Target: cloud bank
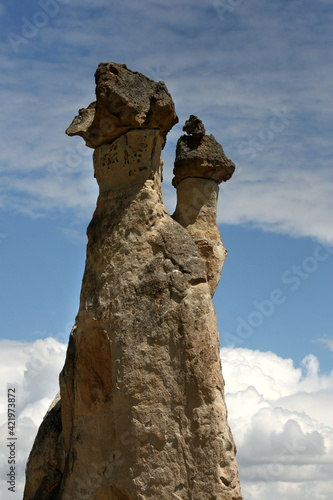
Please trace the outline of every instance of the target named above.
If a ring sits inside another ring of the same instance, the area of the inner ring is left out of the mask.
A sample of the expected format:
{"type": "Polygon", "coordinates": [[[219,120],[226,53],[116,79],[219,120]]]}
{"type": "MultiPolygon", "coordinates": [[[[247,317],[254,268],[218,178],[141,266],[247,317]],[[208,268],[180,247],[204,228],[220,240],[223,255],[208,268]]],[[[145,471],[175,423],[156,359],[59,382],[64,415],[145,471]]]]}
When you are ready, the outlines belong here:
{"type": "MultiPolygon", "coordinates": [[[[280,498],[287,500],[298,500],[303,497],[315,500],[330,500],[332,491],[333,429],[331,418],[333,411],[333,374],[320,376],[318,359],[310,353],[303,361],[302,367],[295,368],[291,359],[284,359],[271,352],[263,352],[240,348],[221,350],[223,373],[226,380],[226,398],[229,414],[229,423],[233,432],[238,451],[237,458],[240,472],[243,495],[246,500],[274,500],[280,498]]],[[[0,376],[4,386],[16,388],[17,398],[18,472],[17,492],[10,495],[14,500],[21,499],[24,486],[24,467],[40,422],[58,390],[58,375],[64,363],[66,345],[51,337],[31,343],[5,340],[0,341],[1,363],[0,376]]],[[[1,481],[0,500],[8,500],[7,487],[4,478],[7,472],[7,452],[6,448],[7,434],[7,394],[3,387],[0,403],[0,420],[1,438],[0,461],[1,481]]]]}
{"type": "Polygon", "coordinates": [[[333,484],[333,428],[332,424],[333,406],[333,372],[328,376],[320,376],[319,371],[319,363],[316,357],[310,354],[304,359],[300,368],[295,368],[291,359],[283,359],[272,352],[261,352],[243,348],[231,349],[223,348],[221,354],[223,371],[226,382],[226,397],[229,413],[229,423],[232,429],[238,450],[237,458],[239,467],[243,494],[246,500],[269,499],[299,500],[300,498],[323,499],[330,500],[333,484]]]}

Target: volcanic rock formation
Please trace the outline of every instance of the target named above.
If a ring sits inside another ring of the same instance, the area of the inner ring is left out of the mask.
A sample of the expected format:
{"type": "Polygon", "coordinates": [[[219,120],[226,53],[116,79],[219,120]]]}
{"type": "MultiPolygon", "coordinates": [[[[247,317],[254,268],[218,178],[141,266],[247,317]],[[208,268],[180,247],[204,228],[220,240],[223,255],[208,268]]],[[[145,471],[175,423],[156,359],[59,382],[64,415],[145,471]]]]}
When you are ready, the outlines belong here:
{"type": "Polygon", "coordinates": [[[124,64],[108,63],[100,63],[95,75],[97,101],[92,103],[86,108],[79,110],[79,114],[65,132],[70,136],[79,135],[84,138],[87,146],[95,148],[101,145],[110,143],[116,138],[134,128],[157,129],[165,141],[168,132],[178,121],[173,102],[164,82],[155,82],[140,73],[131,71],[124,64]]]}
{"type": "Polygon", "coordinates": [[[207,136],[202,121],[192,114],[182,129],[189,134],[181,136],[177,144],[173,184],[177,190],[177,205],[173,218],[181,224],[191,235],[206,263],[208,281],[211,293],[213,295],[220,279],[222,268],[227,252],[223,245],[216,220],[217,202],[219,189],[218,184],[231,178],[235,168],[234,163],[226,157],[221,146],[215,139],[213,135],[207,136]]]}
{"type": "Polygon", "coordinates": [[[162,162],[160,156],[168,131],[177,121],[172,99],[163,82],[156,83],[120,64],[102,63],[96,73],[97,103],[80,112],[66,132],[70,135],[81,135],[89,146],[95,148],[93,158],[95,175],[100,191],[94,216],[88,227],[87,254],[78,314],[70,336],[65,364],[60,376],[60,392],[42,422],[27,464],[24,500],[214,500],[241,500],[234,442],[228,425],[215,312],[211,297],[218,281],[224,251],[216,225],[217,183],[230,177],[234,168],[212,136],[206,136],[202,122],[178,142],[174,182],[178,191],[177,208],[173,219],[163,205],[161,190],[162,162]]]}

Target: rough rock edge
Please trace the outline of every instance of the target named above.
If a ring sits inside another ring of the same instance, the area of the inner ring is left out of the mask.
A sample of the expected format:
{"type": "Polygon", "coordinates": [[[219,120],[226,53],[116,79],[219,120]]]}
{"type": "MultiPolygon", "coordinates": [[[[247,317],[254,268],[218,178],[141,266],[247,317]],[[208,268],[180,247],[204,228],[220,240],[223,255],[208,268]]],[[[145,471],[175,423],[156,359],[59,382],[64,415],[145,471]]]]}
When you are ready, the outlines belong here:
{"type": "MultiPolygon", "coordinates": [[[[47,464],[53,462],[53,467],[47,469],[45,479],[41,483],[40,487],[32,498],[35,500],[47,500],[65,498],[61,493],[59,493],[58,485],[54,486],[55,477],[53,477],[55,471],[60,472],[59,468],[66,473],[66,468],[68,470],[69,463],[67,463],[66,467],[59,465],[62,461],[62,454],[64,450],[64,443],[62,430],[58,436],[53,436],[54,442],[55,445],[60,442],[59,448],[61,452],[59,457],[59,453],[56,452],[57,446],[51,446],[46,450],[47,460],[42,461],[47,464]]],[[[225,471],[220,473],[221,475],[220,479],[226,489],[226,494],[217,498],[232,500],[239,500],[241,499],[237,477],[238,477],[237,466],[233,473],[225,471]]],[[[35,449],[35,445],[43,451],[43,447],[45,447],[45,441],[40,439],[43,434],[45,429],[47,430],[51,423],[53,423],[54,426],[56,421],[59,425],[59,419],[61,404],[59,400],[55,405],[51,406],[40,428],[34,447],[35,449]]],[[[91,498],[101,500],[106,498],[123,499],[127,499],[128,498],[123,488],[112,485],[111,489],[107,495],[92,496],[91,498]]],[[[67,354],[69,357],[73,356],[73,341],[76,329],[74,328],[71,335],[71,340],[67,354]]],[[[33,462],[35,452],[40,450],[33,450],[29,459],[29,465],[33,462]]],[[[171,245],[170,259],[174,259],[177,255],[174,255],[174,250],[171,245]]],[[[71,377],[71,368],[69,373],[67,372],[66,378],[68,381],[71,377]]],[[[235,448],[233,444],[230,444],[231,456],[234,456],[232,450],[235,448]]],[[[193,278],[197,286],[203,282],[193,278]]],[[[170,237],[163,238],[164,242],[167,243],[170,237]]],[[[231,463],[233,463],[233,468],[235,468],[235,462],[231,459],[231,463]]],[[[193,498],[198,499],[200,498],[194,494],[193,498]]],[[[228,426],[225,419],[226,430],[227,432],[228,426]]],[[[231,433],[228,439],[232,440],[231,433]]],[[[105,203],[102,199],[100,203],[105,203]]],[[[223,384],[221,390],[223,393],[223,384]]],[[[107,189],[105,193],[107,197],[107,189]]],[[[175,230],[177,226],[173,226],[175,230]]],[[[188,255],[187,251],[184,255],[188,255]]],[[[157,498],[161,498],[159,494],[157,498]]],[[[184,237],[186,233],[182,236],[184,237]]]]}
{"type": "Polygon", "coordinates": [[[176,155],[173,172],[174,176],[172,183],[175,188],[182,180],[188,177],[197,177],[214,180],[218,184],[231,178],[235,169],[235,165],[225,154],[222,147],[216,140],[213,135],[205,135],[205,129],[201,120],[196,115],[191,115],[182,129],[190,135],[182,135],[178,140],[176,150],[176,155]]]}
{"type": "Polygon", "coordinates": [[[85,140],[88,147],[95,148],[103,144],[111,143],[116,138],[134,128],[141,128],[146,129],[151,128],[158,129],[163,138],[165,144],[166,136],[169,131],[178,121],[173,101],[164,82],[155,82],[139,72],[134,72],[128,69],[126,65],[111,62],[109,63],[100,63],[95,75],[97,101],[92,103],[86,108],[82,108],[66,131],[69,136],[79,135],[85,140]]]}
{"type": "Polygon", "coordinates": [[[187,230],[194,240],[206,264],[208,280],[212,297],[213,296],[221,276],[222,269],[227,253],[221,238],[216,219],[219,188],[218,183],[230,179],[235,169],[235,164],[226,157],[222,147],[215,139],[213,135],[205,136],[205,128],[201,120],[196,115],[190,115],[183,128],[188,135],[181,136],[177,143],[173,184],[177,190],[177,206],[172,217],[177,221],[187,230]]]}

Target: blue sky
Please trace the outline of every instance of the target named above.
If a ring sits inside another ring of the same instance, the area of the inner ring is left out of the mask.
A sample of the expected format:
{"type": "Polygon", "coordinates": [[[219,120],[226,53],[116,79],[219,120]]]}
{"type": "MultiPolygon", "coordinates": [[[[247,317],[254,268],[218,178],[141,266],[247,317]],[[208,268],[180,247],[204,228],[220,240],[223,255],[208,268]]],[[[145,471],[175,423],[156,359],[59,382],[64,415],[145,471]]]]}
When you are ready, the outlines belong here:
{"type": "MultiPolygon", "coordinates": [[[[278,356],[281,373],[289,373],[288,357],[301,385],[280,394],[299,398],[299,392],[317,393],[332,387],[332,279],[333,275],[332,116],[330,112],[332,80],[332,0],[312,1],[172,0],[122,1],[50,0],[30,1],[0,2],[1,129],[0,146],[0,282],[1,316],[0,337],[3,341],[3,353],[17,354],[29,346],[39,349],[38,339],[52,338],[61,354],[77,312],[85,255],[85,231],[95,206],[97,189],[92,172],[91,150],[85,147],[81,138],[69,138],[63,133],[79,109],[94,100],[94,73],[100,61],[122,62],[156,80],[164,80],[173,97],[180,122],[169,134],[164,152],[164,201],[171,214],[175,206],[175,191],[171,185],[175,148],[183,124],[190,114],[197,114],[236,164],[236,173],[230,181],[221,186],[218,218],[223,241],[229,252],[214,299],[225,365],[229,366],[228,356],[240,355],[236,364],[252,367],[253,353],[258,353],[258,370],[262,373],[278,356]]],[[[281,483],[279,493],[288,500],[297,498],[305,484],[297,473],[289,489],[281,483]]],[[[265,485],[245,477],[247,499],[268,495],[265,485]]],[[[306,428],[297,406],[291,420],[297,419],[303,433],[322,432],[316,428],[306,428]]],[[[227,390],[255,396],[234,385],[234,372],[230,380],[226,379],[227,390]]],[[[35,392],[26,405],[41,405],[40,415],[46,410],[35,392]]],[[[262,398],[270,400],[266,393],[257,388],[262,398]]],[[[310,411],[304,398],[303,414],[310,411]]]]}

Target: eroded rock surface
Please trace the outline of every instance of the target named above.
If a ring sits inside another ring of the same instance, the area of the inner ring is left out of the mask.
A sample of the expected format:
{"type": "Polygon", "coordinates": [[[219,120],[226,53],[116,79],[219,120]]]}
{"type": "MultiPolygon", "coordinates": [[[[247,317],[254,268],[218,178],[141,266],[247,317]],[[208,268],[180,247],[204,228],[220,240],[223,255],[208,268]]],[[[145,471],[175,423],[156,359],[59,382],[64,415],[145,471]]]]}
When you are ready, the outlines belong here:
{"type": "Polygon", "coordinates": [[[177,205],[173,218],[177,221],[187,230],[194,240],[207,267],[207,275],[212,297],[220,279],[222,269],[227,253],[223,245],[216,219],[219,188],[218,184],[229,179],[232,175],[235,169],[234,163],[226,157],[221,146],[212,135],[207,136],[202,122],[196,115],[191,115],[184,125],[183,129],[188,135],[181,136],[177,144],[173,184],[177,190],[177,205]]]}
{"type": "MultiPolygon", "coordinates": [[[[27,465],[25,500],[180,500],[242,500],[232,435],[228,425],[215,312],[211,297],[207,274],[207,265],[191,235],[169,215],[162,202],[161,187],[161,150],[165,141],[165,131],[174,119],[173,106],[160,128],[134,127],[116,138],[96,147],[93,158],[95,176],[100,189],[96,210],[88,229],[87,253],[78,314],[70,338],[64,368],[60,375],[61,398],[47,414],[40,428],[27,465]]],[[[212,194],[212,201],[206,203],[207,214],[215,202],[212,194]]]]}
{"type": "Polygon", "coordinates": [[[174,178],[172,182],[175,187],[185,178],[202,178],[211,179],[218,183],[229,180],[233,174],[235,169],[235,165],[225,154],[221,145],[215,139],[213,135],[205,135],[205,129],[201,121],[195,115],[191,115],[184,125],[183,129],[189,135],[182,135],[177,142],[175,166],[174,169],[174,178]]]}
{"type": "Polygon", "coordinates": [[[167,133],[178,121],[173,102],[164,82],[156,82],[140,73],[129,70],[125,64],[110,63],[100,63],[95,74],[97,101],[92,103],[86,108],[81,109],[66,131],[69,136],[78,135],[83,137],[87,146],[94,148],[109,143],[121,135],[134,128],[151,129],[157,129],[165,140],[167,133]]]}

